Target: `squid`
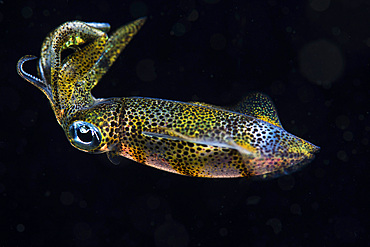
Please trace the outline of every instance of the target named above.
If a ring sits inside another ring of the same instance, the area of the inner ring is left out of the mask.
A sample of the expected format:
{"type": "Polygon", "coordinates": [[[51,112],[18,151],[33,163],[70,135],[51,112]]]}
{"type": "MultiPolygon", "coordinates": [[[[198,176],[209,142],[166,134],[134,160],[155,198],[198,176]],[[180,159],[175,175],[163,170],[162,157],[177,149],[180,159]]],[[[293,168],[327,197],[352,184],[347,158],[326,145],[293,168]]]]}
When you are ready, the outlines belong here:
{"type": "Polygon", "coordinates": [[[104,99],[94,97],[91,92],[133,37],[145,23],[146,18],[140,18],[119,28],[108,37],[110,27],[108,23],[73,21],[67,22],[58,27],[47,36],[43,42],[38,63],[38,78],[24,71],[23,64],[28,61],[38,59],[34,56],[27,55],[18,60],[17,69],[19,75],[42,91],[48,99],[59,124],[63,129],[68,140],[77,149],[93,154],[107,153],[108,159],[114,164],[119,164],[124,157],[149,166],[173,173],[195,177],[220,178],[246,177],[263,179],[274,178],[296,171],[314,159],[319,147],[289,133],[282,127],[274,105],[267,95],[260,93],[251,93],[238,104],[231,107],[222,107],[200,102],[188,102],[142,97],[116,97],[104,99]],[[67,50],[71,52],[64,59],[61,54],[67,50]]]}

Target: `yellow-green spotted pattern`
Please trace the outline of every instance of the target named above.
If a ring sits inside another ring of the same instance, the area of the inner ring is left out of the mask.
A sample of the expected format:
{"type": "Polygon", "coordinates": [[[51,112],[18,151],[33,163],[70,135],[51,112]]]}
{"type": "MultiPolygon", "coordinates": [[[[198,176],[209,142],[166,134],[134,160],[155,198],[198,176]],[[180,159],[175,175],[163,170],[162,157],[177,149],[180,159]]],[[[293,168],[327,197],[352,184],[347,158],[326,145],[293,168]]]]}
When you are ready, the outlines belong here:
{"type": "Polygon", "coordinates": [[[42,46],[39,71],[41,79],[35,77],[24,72],[22,66],[25,61],[32,60],[33,56],[24,56],[18,63],[18,71],[21,76],[37,87],[48,97],[58,121],[63,128],[72,145],[81,150],[93,153],[107,152],[109,159],[114,163],[118,163],[117,157],[122,156],[153,167],[178,174],[197,177],[250,177],[269,178],[292,172],[312,160],[318,147],[285,131],[282,127],[273,103],[266,95],[259,93],[250,94],[240,103],[233,107],[219,107],[205,103],[195,102],[190,103],[158,99],[137,97],[125,98],[95,99],[91,94],[91,90],[99,81],[144,23],[145,19],[141,18],[120,28],[108,38],[107,33],[110,27],[108,23],[87,23],[78,21],[68,22],[57,28],[46,37],[42,46]],[[66,49],[72,49],[74,52],[61,61],[61,53],[66,49]]]}

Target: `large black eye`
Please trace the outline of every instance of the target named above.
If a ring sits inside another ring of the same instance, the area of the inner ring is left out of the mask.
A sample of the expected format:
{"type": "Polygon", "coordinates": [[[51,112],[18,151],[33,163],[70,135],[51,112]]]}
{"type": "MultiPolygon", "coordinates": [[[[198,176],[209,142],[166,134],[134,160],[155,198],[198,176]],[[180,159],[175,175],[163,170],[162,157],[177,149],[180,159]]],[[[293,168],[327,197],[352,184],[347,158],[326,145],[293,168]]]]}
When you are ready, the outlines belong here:
{"type": "Polygon", "coordinates": [[[87,122],[81,121],[77,121],[73,123],[72,123],[69,128],[69,134],[71,138],[71,143],[78,148],[88,151],[93,149],[99,146],[101,142],[101,134],[98,128],[92,124],[87,122]]]}

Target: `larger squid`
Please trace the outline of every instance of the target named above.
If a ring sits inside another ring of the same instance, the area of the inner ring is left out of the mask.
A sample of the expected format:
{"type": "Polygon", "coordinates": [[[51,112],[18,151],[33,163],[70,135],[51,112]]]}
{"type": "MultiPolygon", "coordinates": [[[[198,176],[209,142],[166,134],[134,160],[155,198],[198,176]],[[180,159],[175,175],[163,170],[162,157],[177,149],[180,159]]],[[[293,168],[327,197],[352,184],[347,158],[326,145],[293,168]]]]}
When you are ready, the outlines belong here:
{"type": "Polygon", "coordinates": [[[282,127],[273,104],[268,97],[260,93],[252,93],[234,107],[221,107],[199,102],[183,102],[151,98],[135,97],[97,99],[92,96],[91,90],[108,70],[122,51],[145,22],[145,18],[141,18],[120,28],[109,37],[107,33],[111,27],[106,23],[90,23],[78,21],[67,22],[57,28],[46,37],[42,45],[38,68],[39,77],[33,76],[23,70],[23,63],[37,58],[29,55],[21,58],[17,66],[19,75],[41,90],[47,97],[58,121],[71,144],[78,149],[91,153],[107,153],[109,160],[118,165],[121,156],[166,171],[189,176],[218,178],[245,177],[270,178],[295,171],[313,159],[318,147],[285,131],[282,127]],[[73,52],[62,60],[62,52],[69,49],[73,52]]]}

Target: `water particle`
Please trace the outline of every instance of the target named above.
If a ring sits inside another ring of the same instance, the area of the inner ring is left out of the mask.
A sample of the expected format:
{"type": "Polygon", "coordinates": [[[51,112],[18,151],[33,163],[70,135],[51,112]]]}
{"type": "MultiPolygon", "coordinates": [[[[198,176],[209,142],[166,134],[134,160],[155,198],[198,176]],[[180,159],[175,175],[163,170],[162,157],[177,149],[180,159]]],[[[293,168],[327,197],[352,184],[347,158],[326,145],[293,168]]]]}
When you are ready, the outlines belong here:
{"type": "Polygon", "coordinates": [[[370,47],[370,38],[367,38],[366,43],[367,46],[370,47]]]}
{"type": "Polygon", "coordinates": [[[315,211],[317,211],[319,207],[319,204],[317,202],[313,202],[311,205],[312,209],[315,211]]]}
{"type": "Polygon", "coordinates": [[[353,136],[352,132],[348,131],[345,131],[343,134],[343,139],[347,141],[352,141],[353,140],[353,136]]]}
{"type": "Polygon", "coordinates": [[[282,13],[285,15],[288,15],[290,11],[288,7],[283,7],[282,9],[282,13]]]}
{"type": "Polygon", "coordinates": [[[31,17],[32,17],[33,13],[33,10],[29,7],[28,6],[23,8],[22,7],[21,13],[24,18],[27,19],[31,17]]]}
{"type": "Polygon", "coordinates": [[[348,161],[348,157],[347,153],[343,150],[341,150],[337,152],[337,158],[340,160],[345,162],[348,161]]]}
{"type": "Polygon", "coordinates": [[[178,22],[174,24],[171,31],[171,35],[175,35],[175,36],[179,37],[184,35],[186,31],[186,28],[184,24],[178,22]]]}
{"type": "Polygon", "coordinates": [[[5,191],[5,187],[1,182],[0,184],[0,194],[3,194],[5,191]]]}
{"type": "Polygon", "coordinates": [[[190,13],[187,18],[188,21],[195,21],[199,18],[199,14],[197,10],[193,9],[190,13]]]}
{"type": "Polygon", "coordinates": [[[256,196],[251,196],[247,198],[247,200],[246,204],[249,205],[256,205],[260,202],[261,198],[262,197],[256,196]]]}
{"type": "Polygon", "coordinates": [[[368,139],[367,138],[363,138],[361,141],[362,144],[364,145],[368,145],[368,139]]]}
{"type": "Polygon", "coordinates": [[[68,206],[72,204],[74,200],[74,197],[72,193],[70,192],[62,192],[60,196],[60,200],[62,204],[68,206]]]}
{"type": "Polygon", "coordinates": [[[50,14],[49,10],[45,9],[44,11],[43,9],[43,15],[46,17],[50,16],[50,14]]]}
{"type": "Polygon", "coordinates": [[[291,213],[297,215],[302,215],[302,213],[300,205],[295,203],[296,204],[292,204],[290,208],[291,213]]]}
{"type": "Polygon", "coordinates": [[[87,206],[87,202],[83,200],[82,199],[79,203],[80,208],[86,208],[87,206]]]}
{"type": "Polygon", "coordinates": [[[315,171],[315,176],[318,178],[323,178],[325,174],[325,170],[321,168],[317,168],[315,171]]]}
{"type": "Polygon", "coordinates": [[[227,236],[228,232],[229,231],[225,228],[220,228],[219,232],[220,236],[224,237],[227,236]]]}
{"type": "Polygon", "coordinates": [[[349,120],[348,116],[344,115],[339,115],[336,119],[335,121],[336,125],[339,129],[344,129],[348,128],[349,124],[350,124],[350,120],[349,120]]]}
{"type": "Polygon", "coordinates": [[[333,35],[337,36],[341,34],[341,31],[339,27],[333,27],[331,30],[333,35]]]}
{"type": "Polygon", "coordinates": [[[329,8],[330,4],[331,1],[329,0],[311,0],[310,3],[310,7],[314,10],[320,12],[327,10],[329,8]]]}
{"type": "Polygon", "coordinates": [[[205,3],[212,4],[218,3],[220,0],[203,0],[205,3]]]}
{"type": "Polygon", "coordinates": [[[81,223],[77,223],[74,228],[74,233],[76,238],[80,240],[86,240],[90,238],[91,236],[91,228],[89,224],[83,222],[81,223]]]}
{"type": "Polygon", "coordinates": [[[16,227],[17,231],[20,232],[24,232],[25,228],[26,227],[22,224],[18,224],[16,227]]]}
{"type": "Polygon", "coordinates": [[[211,47],[216,50],[223,50],[226,46],[226,39],[222,34],[218,33],[211,35],[210,41],[211,47]]]}
{"type": "Polygon", "coordinates": [[[268,225],[272,227],[275,234],[277,234],[281,232],[282,230],[282,225],[281,221],[277,218],[273,218],[269,219],[266,223],[266,225],[268,225]]]}

